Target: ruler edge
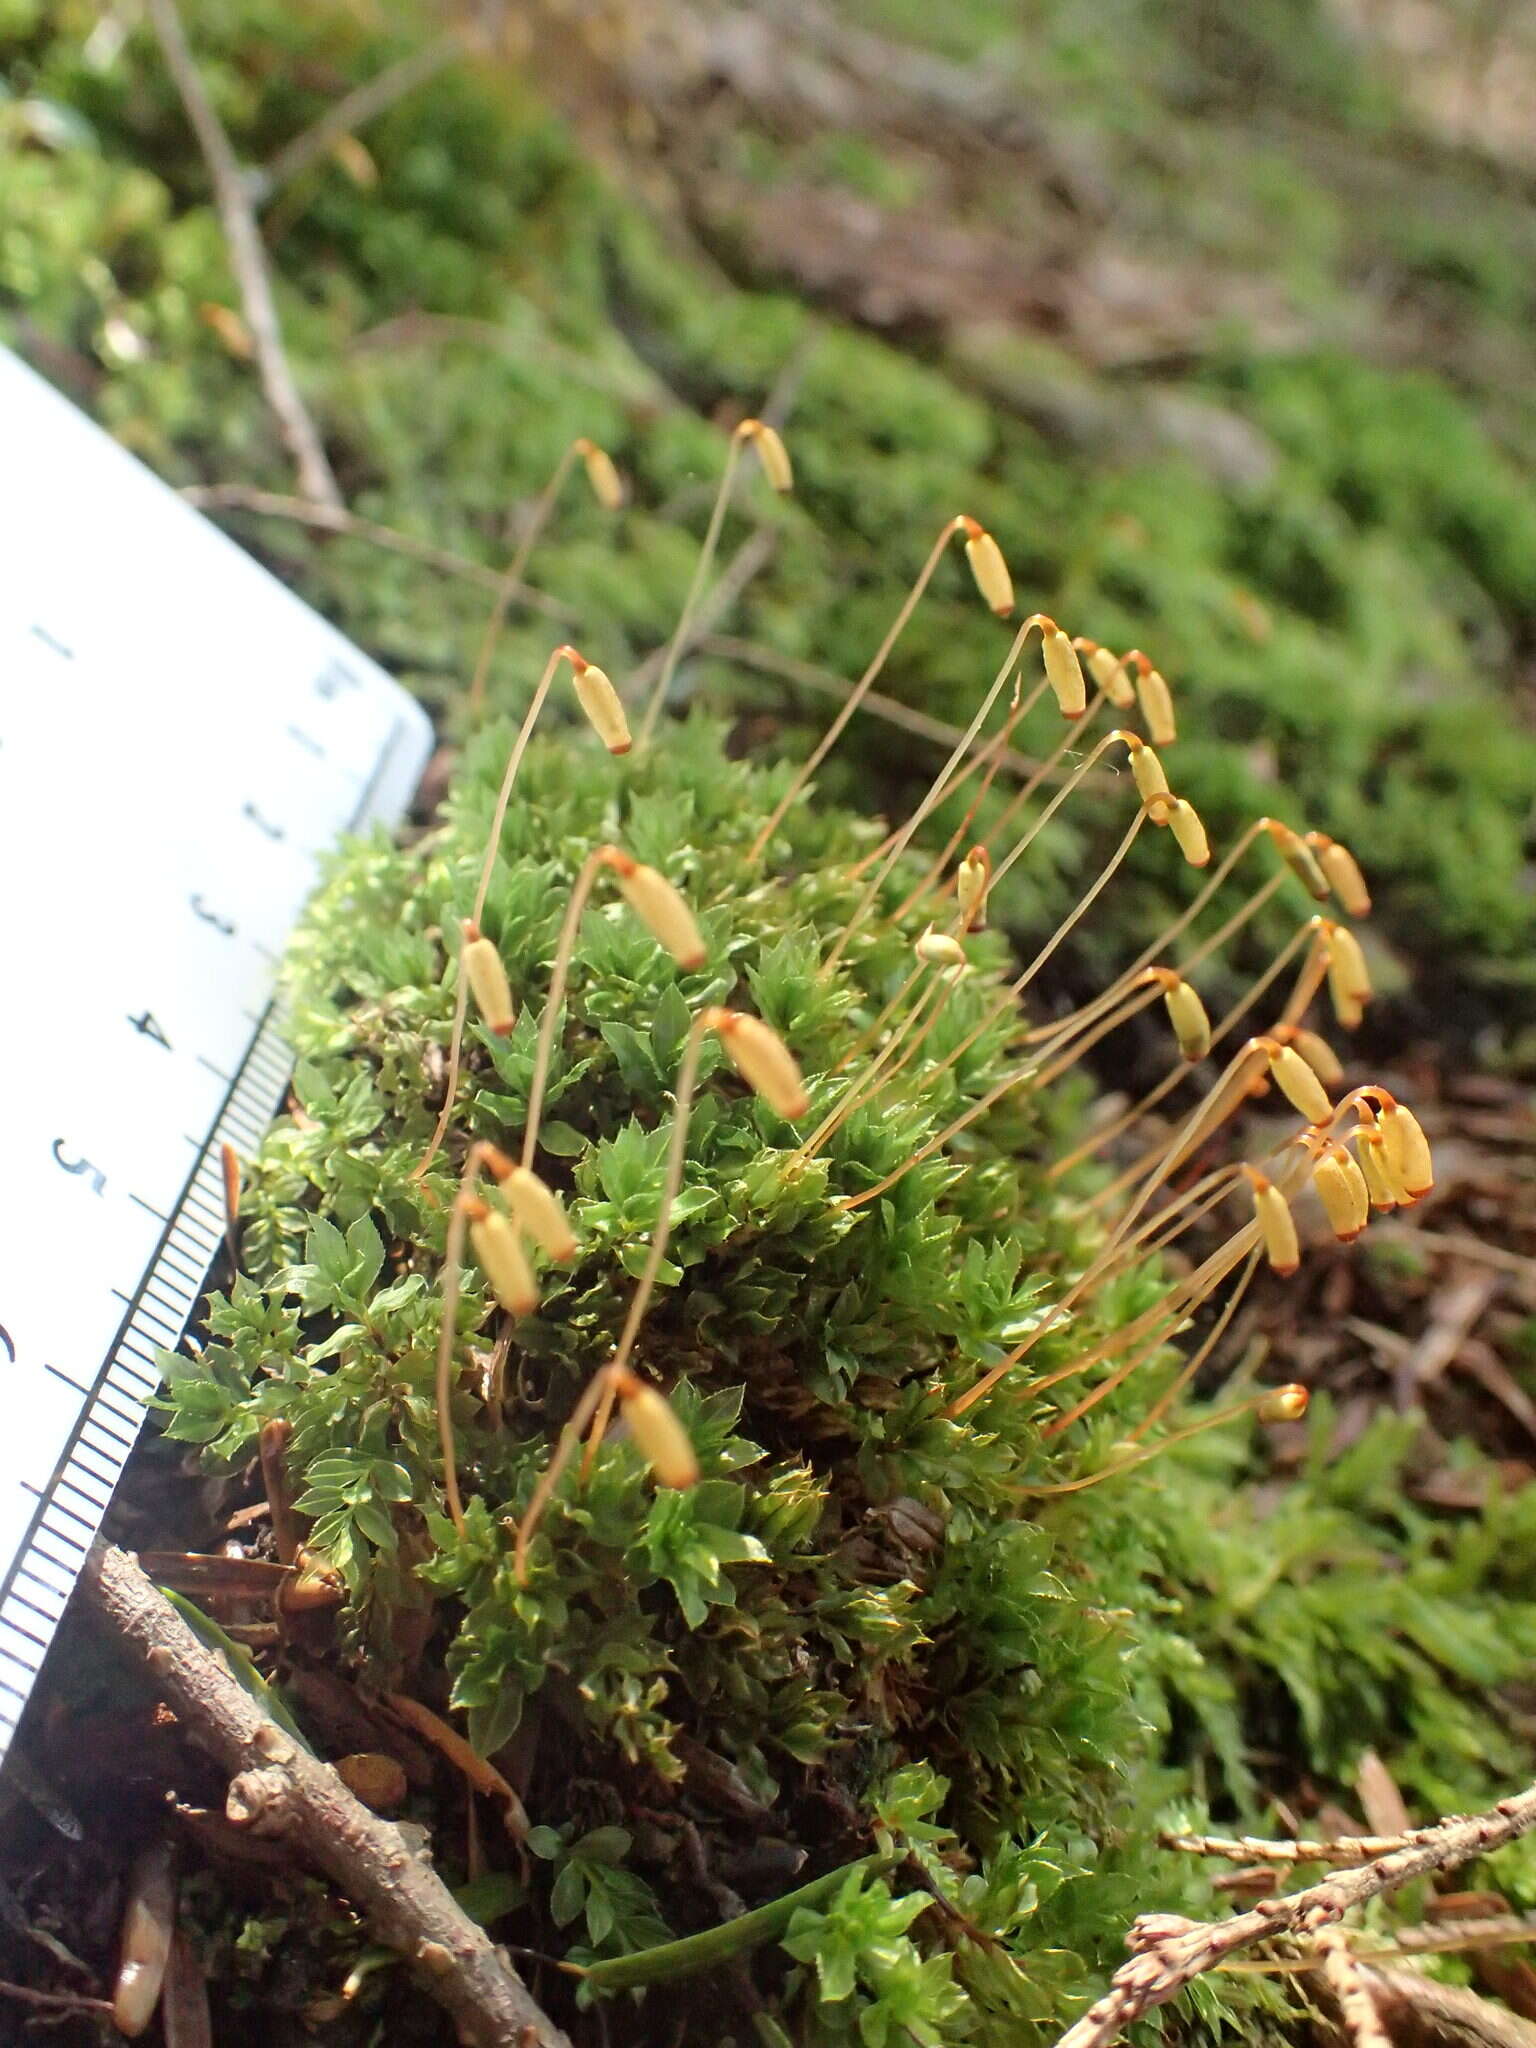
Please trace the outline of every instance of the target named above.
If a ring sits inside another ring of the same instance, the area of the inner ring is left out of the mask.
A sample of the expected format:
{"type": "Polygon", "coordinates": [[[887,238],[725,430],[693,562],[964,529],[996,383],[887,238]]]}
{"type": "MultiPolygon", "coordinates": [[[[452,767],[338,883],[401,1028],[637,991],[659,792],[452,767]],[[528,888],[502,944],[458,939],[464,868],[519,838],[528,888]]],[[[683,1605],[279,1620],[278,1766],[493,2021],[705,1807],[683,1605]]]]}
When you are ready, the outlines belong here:
{"type": "MultiPolygon", "coordinates": [[[[260,1145],[279,1109],[294,1066],[285,1036],[281,997],[274,993],[252,1034],[211,1127],[89,1389],[44,1363],[82,1396],[80,1410],[46,1484],[28,1488],[37,1504],[0,1583],[0,1770],[10,1753],[83,1566],[142,1433],[148,1402],[164,1384],[153,1355],[178,1348],[207,1289],[208,1278],[223,1242],[222,1143],[231,1142],[247,1157],[260,1145]],[[177,1279],[173,1302],[154,1306],[154,1329],[136,1327],[171,1246],[181,1251],[180,1236],[192,1237],[194,1280],[177,1279]],[[215,1219],[188,1224],[188,1210],[196,1202],[215,1219]],[[82,1464],[82,1449],[105,1470],[105,1477],[82,1464]],[[39,1557],[51,1567],[47,1578],[31,1567],[39,1557]],[[64,1488],[77,1496],[78,1507],[60,1501],[64,1488]],[[93,1482],[89,1491],[79,1483],[76,1472],[93,1482]]],[[[374,823],[398,824],[430,758],[434,737],[429,716],[394,679],[366,658],[399,700],[391,727],[342,839],[363,833],[374,823]]],[[[282,590],[350,651],[359,653],[338,629],[247,555],[250,566],[282,590]]],[[[137,459],[104,434],[108,442],[137,465],[137,459]]]]}

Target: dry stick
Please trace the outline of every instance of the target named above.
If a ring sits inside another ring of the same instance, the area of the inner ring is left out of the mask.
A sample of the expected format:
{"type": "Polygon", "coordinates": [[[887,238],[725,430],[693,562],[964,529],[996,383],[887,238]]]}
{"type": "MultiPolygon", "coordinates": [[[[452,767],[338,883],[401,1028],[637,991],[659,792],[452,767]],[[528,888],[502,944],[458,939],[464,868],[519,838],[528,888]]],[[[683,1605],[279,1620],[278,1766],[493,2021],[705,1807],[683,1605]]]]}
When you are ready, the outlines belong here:
{"type": "Polygon", "coordinates": [[[282,188],[325,157],[339,139],[354,133],[457,59],[463,52],[456,36],[444,35],[399,59],[339,98],[311,125],[282,146],[265,168],[246,173],[245,184],[253,204],[262,207],[282,188]]]}
{"type": "MultiPolygon", "coordinates": [[[[536,722],[561,661],[569,657],[572,650],[561,645],[550,654],[511,750],[495,808],[470,921],[477,929],[483,913],[513,787],[536,722]]],[[[455,1105],[467,1011],[468,982],[463,971],[463,938],[456,959],[456,997],[442,1107],[423,1158],[414,1171],[413,1179],[423,1179],[444,1139],[455,1105]]]]}
{"type": "Polygon", "coordinates": [[[1202,1857],[1218,1857],[1241,1863],[1263,1862],[1290,1865],[1315,1862],[1329,1864],[1357,1865],[1397,1851],[1436,1834],[1436,1828],[1426,1827],[1391,1835],[1342,1836],[1329,1841],[1317,1839],[1277,1840],[1245,1836],[1233,1837],[1162,1832],[1159,1837],[1161,1847],[1202,1857]]]}
{"type": "Polygon", "coordinates": [[[147,11],[167,65],[206,162],[264,393],[294,462],[303,496],[323,505],[340,507],[342,498],[319,435],[295,383],[284,347],[264,249],[247,183],[226,132],[204,88],[174,0],[147,0],[147,11]]]}
{"type": "Polygon", "coordinates": [[[314,1864],[332,1879],[365,1917],[373,1937],[414,1963],[423,1987],[452,2015],[462,2039],[478,2048],[505,2048],[526,2042],[533,2048],[569,2048],[568,2038],[537,2006],[503,1954],[458,1906],[434,1870],[411,1853],[396,1826],[374,1816],[353,1797],[330,1767],[304,1751],[276,1726],[162,1597],[134,1561],[97,1541],[81,1573],[80,1590],[94,1613],[143,1665],[190,1734],[232,1774],[226,1811],[236,1826],[257,1822],[283,1829],[314,1864]]]}
{"type": "Polygon", "coordinates": [[[705,535],[681,613],[647,704],[637,741],[642,752],[650,745],[717,547],[741,454],[742,440],[738,432],[731,435],[727,455],[705,535]]]}
{"type": "Polygon", "coordinates": [[[1280,1935],[1313,1935],[1365,1901],[1432,1872],[1455,1868],[1524,1834],[1536,1823],[1536,1785],[1477,1816],[1451,1818],[1421,1833],[1420,1839],[1356,1870],[1339,1872],[1297,1894],[1258,1901],[1250,1910],[1219,1923],[1191,1922],[1175,1916],[1145,1916],[1134,1925],[1129,1939],[1137,1951],[1116,1973],[1106,1994],[1063,2034],[1056,2048],[1106,2048],[1130,2022],[1176,1995],[1183,1987],[1238,1949],[1280,1935]]]}
{"type": "Polygon", "coordinates": [[[109,2020],[113,2018],[114,2008],[110,2001],[84,1994],[65,1992],[49,1992],[0,1979],[0,1996],[46,2011],[93,2014],[109,2020]]]}
{"type": "MultiPolygon", "coordinates": [[[[709,628],[729,611],[753,579],[764,568],[777,549],[779,534],[772,526],[760,525],[747,536],[715,581],[695,607],[684,638],[682,650],[706,644],[709,628]]],[[[634,669],[628,686],[638,693],[658,674],[669,650],[664,648],[654,651],[634,669]]]]}
{"type": "MultiPolygon", "coordinates": [[[[1520,1945],[1536,1940],[1536,1915],[1492,1914],[1468,1919],[1439,1921],[1428,1927],[1397,1927],[1390,1943],[1362,1934],[1361,1941],[1375,1945],[1357,1947],[1355,1953],[1361,1962],[1395,1961],[1411,1956],[1520,1945]]],[[[1266,1958],[1246,1958],[1219,1965],[1221,1974],[1300,1974],[1315,1968],[1315,1958],[1304,1953],[1266,1958]]],[[[1431,1984],[1433,1980],[1417,1978],[1419,1984],[1431,1984]]]]}
{"type": "Polygon", "coordinates": [[[1336,1924],[1318,1931],[1315,1943],[1323,1977],[1338,2004],[1343,2026],[1356,2048],[1389,2048],[1389,2042],[1372,1989],[1369,1976],[1356,1959],[1343,1929],[1336,1924]]]}
{"type": "MultiPolygon", "coordinates": [[[[370,544],[403,556],[439,572],[476,584],[494,596],[504,580],[500,570],[391,527],[355,517],[344,508],[312,503],[304,499],[231,483],[183,487],[177,494],[196,508],[211,511],[237,510],[280,519],[370,544]]],[[[526,607],[564,625],[577,623],[579,612],[540,591],[523,585],[512,594],[526,607]]]]}
{"type": "Polygon", "coordinates": [[[549,478],[536,499],[524,531],[501,579],[482,639],[465,706],[470,723],[477,718],[483,706],[490,667],[533,548],[547,524],[561,488],[579,450],[575,441],[566,446],[549,478]]]}
{"type": "Polygon", "coordinates": [[[872,659],[852,689],[828,729],[799,770],[749,848],[747,859],[753,862],[759,860],[786,815],[862,703],[925,592],[952,537],[961,529],[962,521],[956,517],[945,524],[872,659]]]}
{"type": "MultiPolygon", "coordinates": [[[[654,411],[681,410],[677,396],[633,355],[615,363],[598,363],[554,341],[533,316],[534,331],[501,326],[493,321],[412,311],[385,320],[352,336],[344,345],[347,354],[459,342],[507,350],[523,358],[533,348],[542,367],[557,369],[571,380],[630,404],[642,403],[654,411]]],[[[531,314],[533,310],[525,304],[521,310],[531,314]]]]}

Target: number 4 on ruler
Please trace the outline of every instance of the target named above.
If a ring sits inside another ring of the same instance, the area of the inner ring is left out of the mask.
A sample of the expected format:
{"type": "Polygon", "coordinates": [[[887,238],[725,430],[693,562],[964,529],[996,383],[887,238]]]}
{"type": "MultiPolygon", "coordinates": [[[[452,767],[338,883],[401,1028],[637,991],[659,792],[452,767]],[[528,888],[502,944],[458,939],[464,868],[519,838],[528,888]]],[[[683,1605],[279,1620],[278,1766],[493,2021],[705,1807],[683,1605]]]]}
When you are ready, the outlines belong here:
{"type": "Polygon", "coordinates": [[[171,1043],[160,1025],[147,1008],[138,1016],[128,1016],[128,1022],[137,1032],[151,1039],[167,1051],[171,1051],[171,1043]]]}

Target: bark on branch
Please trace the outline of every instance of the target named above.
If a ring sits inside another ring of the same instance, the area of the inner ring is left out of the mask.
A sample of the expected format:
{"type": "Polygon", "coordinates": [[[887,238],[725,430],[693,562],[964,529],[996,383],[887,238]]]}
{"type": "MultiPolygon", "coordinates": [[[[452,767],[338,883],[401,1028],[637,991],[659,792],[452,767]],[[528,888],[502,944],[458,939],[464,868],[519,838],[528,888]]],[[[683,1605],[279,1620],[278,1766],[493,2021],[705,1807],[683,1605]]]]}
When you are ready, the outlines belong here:
{"type": "Polygon", "coordinates": [[[1134,1953],[1116,1973],[1106,1994],[1063,2034],[1056,2048],[1105,2048],[1137,2017],[1174,1997],[1186,1985],[1240,1948],[1281,1935],[1312,1936],[1341,1919],[1351,1908],[1431,1872],[1454,1868],[1504,1845],[1536,1825],[1536,1785],[1480,1815],[1452,1818],[1417,1832],[1400,1847],[1359,1868],[1336,1872],[1316,1885],[1290,1895],[1260,1900],[1252,1909],[1222,1922],[1204,1924],[1173,1915],[1144,1915],[1134,1923],[1127,1940],[1134,1953]]]}
{"type": "Polygon", "coordinates": [[[330,1767],[296,1745],[202,1644],[129,1556],[98,1541],[88,1559],[79,1584],[92,1609],[122,1646],[139,1660],[187,1730],[231,1775],[229,1819],[239,1825],[281,1831],[308,1860],[334,1880],[367,1920],[374,1936],[410,1961],[424,1987],[455,2018],[462,2040],[476,2048],[571,2048],[567,2036],[540,2010],[506,1958],[461,1910],[432,1868],[411,1855],[397,1829],[362,1807],[330,1767]]]}

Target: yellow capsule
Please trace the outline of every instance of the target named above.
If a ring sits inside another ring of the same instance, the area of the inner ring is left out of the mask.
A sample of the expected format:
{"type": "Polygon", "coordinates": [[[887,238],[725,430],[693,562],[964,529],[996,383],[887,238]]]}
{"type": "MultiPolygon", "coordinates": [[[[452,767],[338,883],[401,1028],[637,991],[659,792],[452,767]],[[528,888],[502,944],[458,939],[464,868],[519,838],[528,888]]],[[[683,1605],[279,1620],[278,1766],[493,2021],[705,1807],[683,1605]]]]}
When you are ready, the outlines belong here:
{"type": "Polygon", "coordinates": [[[1042,650],[1045,673],[1063,716],[1074,720],[1082,716],[1086,708],[1086,683],[1077,653],[1066,633],[1052,623],[1042,629],[1042,650]]]}
{"type": "Polygon", "coordinates": [[[914,949],[917,956],[923,963],[951,967],[963,967],[967,964],[965,952],[956,939],[947,934],[935,931],[930,927],[916,940],[914,949]]]}
{"type": "Polygon", "coordinates": [[[779,1035],[759,1017],[724,1009],[715,1009],[706,1014],[708,1023],[716,1032],[737,1071],[766,1103],[788,1121],[805,1116],[810,1104],[797,1063],[779,1035]]]}
{"type": "MultiPolygon", "coordinates": [[[[1129,742],[1129,761],[1138,792],[1144,804],[1159,796],[1171,797],[1171,791],[1160,759],[1154,749],[1134,735],[1127,735],[1129,742]]],[[[1155,808],[1151,814],[1154,823],[1163,824],[1168,822],[1166,814],[1160,815],[1155,808]]]]}
{"type": "Polygon", "coordinates": [[[633,745],[623,705],[610,679],[602,669],[591,663],[581,661],[572,663],[573,684],[581,707],[605,747],[616,756],[627,754],[633,745]]]}
{"type": "Polygon", "coordinates": [[[1351,917],[1364,918],[1370,914],[1373,905],[1369,889],[1359,865],[1347,847],[1323,834],[1310,832],[1307,840],[1315,850],[1319,866],[1343,908],[1351,917]]]}
{"type": "Polygon", "coordinates": [[[1269,1071],[1281,1091],[1295,1108],[1312,1124],[1326,1124],[1332,1117],[1332,1106],[1328,1095],[1315,1073],[1292,1046],[1275,1045],[1268,1055],[1269,1071]]]}
{"type": "Polygon", "coordinates": [[[518,1223],[537,1241],[549,1257],[564,1265],[576,1256],[577,1241],[560,1199],[541,1177],[530,1169],[514,1165],[501,1179],[508,1202],[518,1223]]]}
{"type": "Polygon", "coordinates": [[[961,520],[967,536],[964,546],[965,555],[978,590],[992,611],[1000,618],[1011,615],[1015,600],[1011,576],[1001,551],[993,535],[972,520],[961,520]]]}
{"type": "Polygon", "coordinates": [[[1300,1264],[1300,1250],[1293,1217],[1284,1195],[1268,1179],[1250,1172],[1255,1215],[1268,1264],[1274,1272],[1283,1277],[1294,1273],[1300,1264]]]}
{"type": "Polygon", "coordinates": [[[1402,1188],[1409,1204],[1422,1199],[1435,1185],[1431,1150],[1422,1128],[1414,1114],[1400,1103],[1395,1103],[1381,1113],[1381,1123],[1392,1179],[1402,1188]]]}
{"type": "Polygon", "coordinates": [[[1197,1061],[1205,1057],[1210,1048],[1212,1035],[1208,1015],[1197,991],[1183,978],[1176,978],[1164,986],[1165,1007],[1182,1057],[1189,1061],[1197,1061]]]}
{"type": "Polygon", "coordinates": [[[1330,967],[1337,966],[1342,986],[1360,1003],[1368,1002],[1374,992],[1363,952],[1354,933],[1347,926],[1332,924],[1327,927],[1326,938],[1330,967]]]}
{"type": "Polygon", "coordinates": [[[1326,901],[1331,892],[1328,882],[1312,850],[1303,838],[1279,820],[1265,819],[1264,823],[1278,851],[1316,901],[1326,901]]]}
{"type": "Polygon", "coordinates": [[[1330,959],[1328,969],[1328,983],[1330,999],[1335,1018],[1342,1029],[1352,1031],[1357,1030],[1364,1018],[1364,1005],[1352,990],[1336,959],[1330,959]]]}
{"type": "Polygon", "coordinates": [[[752,440],[765,476],[773,489],[780,494],[788,494],[793,488],[793,473],[786,446],[776,430],[762,421],[750,419],[742,422],[737,431],[740,438],[752,440]]]}
{"type": "Polygon", "coordinates": [[[1139,673],[1135,685],[1135,693],[1152,742],[1159,747],[1174,743],[1177,738],[1177,726],[1169,686],[1156,668],[1147,667],[1139,673]]]}
{"type": "Polygon", "coordinates": [[[129,1872],[120,1932],[120,1956],[114,1991],[112,2014],[118,2034],[133,2040],[145,2033],[160,2002],[177,1921],[177,1886],[173,1845],[163,1837],[141,1852],[129,1872]]]}
{"type": "Polygon", "coordinates": [[[489,1140],[477,1141],[480,1165],[499,1182],[503,1182],[516,1170],[513,1160],[501,1149],[489,1140]]]}
{"type": "Polygon", "coordinates": [[[1201,869],[1210,861],[1210,846],[1203,823],[1194,807],[1182,798],[1174,797],[1165,819],[1188,864],[1201,869]]]}
{"type": "Polygon", "coordinates": [[[1386,1142],[1379,1128],[1362,1126],[1357,1135],[1359,1161],[1373,1208],[1389,1213],[1398,1206],[1403,1198],[1392,1177],[1387,1156],[1386,1142]]]}
{"type": "Polygon", "coordinates": [[[1136,691],[1122,661],[1109,649],[1095,644],[1087,650],[1087,664],[1090,675],[1112,705],[1121,710],[1134,708],[1137,702],[1136,691]]]}
{"type": "Polygon", "coordinates": [[[693,1486],[700,1476],[696,1452],[678,1416],[661,1393],[623,1368],[616,1375],[621,1413],[635,1443],[660,1485],[681,1490],[693,1486]]]}
{"type": "Polygon", "coordinates": [[[1312,1179],[1334,1234],[1342,1242],[1351,1242],[1363,1231],[1369,1219],[1370,1201],[1368,1187],[1363,1172],[1351,1153],[1336,1145],[1320,1153],[1313,1166],[1312,1179]]]}
{"type": "Polygon", "coordinates": [[[1303,1027],[1292,1027],[1289,1041],[1327,1089],[1336,1089],[1344,1081],[1344,1069],[1336,1054],[1326,1040],[1317,1033],[1303,1027]]]}
{"type": "Polygon", "coordinates": [[[985,846],[976,845],[961,863],[957,873],[956,893],[958,905],[965,919],[967,930],[974,931],[982,928],[985,922],[986,901],[990,883],[990,859],[985,846]]]}
{"type": "Polygon", "coordinates": [[[1254,1411],[1259,1421],[1266,1424],[1291,1423],[1304,1419],[1309,1405],[1309,1393],[1305,1387],[1297,1383],[1292,1383],[1276,1389],[1262,1398],[1254,1411]]]}
{"type": "Polygon", "coordinates": [[[708,950],[690,909],[678,890],[654,868],[637,862],[617,847],[606,849],[604,859],[614,873],[620,890],[636,916],[682,968],[692,970],[703,964],[708,950]]]}
{"type": "Polygon", "coordinates": [[[494,945],[469,919],[463,923],[464,940],[462,968],[483,1020],[492,1034],[504,1037],[511,1032],[515,1019],[515,1009],[506,972],[494,945]]]}
{"type": "Polygon", "coordinates": [[[625,498],[624,486],[612,459],[604,449],[585,437],[581,437],[574,443],[583,463],[590,488],[602,508],[613,513],[622,508],[625,498]]]}
{"type": "Polygon", "coordinates": [[[516,1230],[506,1216],[483,1203],[466,1204],[470,1239],[477,1260],[501,1307],[517,1317],[528,1315],[537,1307],[539,1298],[536,1281],[516,1230]]]}

